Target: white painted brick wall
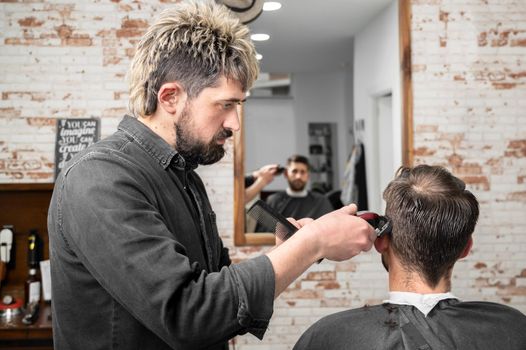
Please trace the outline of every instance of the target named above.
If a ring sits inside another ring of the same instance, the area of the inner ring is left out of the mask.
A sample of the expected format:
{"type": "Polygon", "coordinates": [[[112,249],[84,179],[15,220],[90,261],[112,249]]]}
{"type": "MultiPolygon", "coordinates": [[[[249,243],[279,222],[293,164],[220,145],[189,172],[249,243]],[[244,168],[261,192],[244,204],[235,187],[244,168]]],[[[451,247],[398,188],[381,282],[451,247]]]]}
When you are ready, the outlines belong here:
{"type": "MultiPolygon", "coordinates": [[[[526,117],[525,68],[526,10],[524,1],[502,0],[413,0],[412,47],[414,98],[415,149],[416,163],[444,164],[465,179],[481,201],[481,218],[476,233],[473,254],[459,262],[454,272],[454,293],[467,300],[482,298],[507,303],[526,312],[526,233],[526,117]],[[508,31],[508,41],[492,47],[492,41],[508,31]],[[483,45],[482,33],[486,33],[487,45],[483,45]]],[[[112,134],[127,108],[127,88],[124,78],[134,47],[145,25],[167,4],[155,2],[99,1],[67,2],[61,1],[0,3],[0,182],[53,182],[55,118],[101,117],[102,138],[112,134]],[[71,35],[60,37],[60,30],[71,30],[71,35]]],[[[378,254],[370,252],[343,263],[322,262],[313,266],[278,299],[270,326],[263,342],[249,335],[235,338],[235,348],[239,350],[290,349],[304,330],[322,316],[340,310],[381,302],[387,295],[387,275],[381,266],[378,254]]],[[[218,216],[219,230],[234,259],[240,260],[259,255],[269,248],[233,247],[233,172],[232,143],[228,143],[228,154],[219,164],[199,168],[218,216]]]]}
{"type": "Polygon", "coordinates": [[[481,201],[481,217],[475,233],[473,253],[457,264],[453,278],[453,292],[466,300],[482,299],[506,303],[526,312],[525,300],[526,290],[520,281],[526,276],[526,236],[525,232],[526,192],[524,177],[526,170],[526,120],[523,106],[526,95],[526,72],[522,66],[526,61],[526,1],[422,1],[414,0],[412,8],[412,53],[413,67],[415,147],[416,163],[443,164],[463,178],[481,201]]]}

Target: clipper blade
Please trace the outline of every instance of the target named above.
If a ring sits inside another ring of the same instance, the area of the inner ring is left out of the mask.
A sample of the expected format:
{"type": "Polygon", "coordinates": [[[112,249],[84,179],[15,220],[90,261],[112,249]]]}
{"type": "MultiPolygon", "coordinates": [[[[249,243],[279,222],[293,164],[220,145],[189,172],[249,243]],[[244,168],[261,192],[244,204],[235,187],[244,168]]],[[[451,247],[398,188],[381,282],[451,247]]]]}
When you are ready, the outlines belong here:
{"type": "Polygon", "coordinates": [[[360,217],[369,223],[375,230],[377,237],[380,237],[385,234],[391,234],[392,226],[391,222],[387,216],[382,216],[373,212],[361,211],[356,213],[356,216],[360,217]]]}

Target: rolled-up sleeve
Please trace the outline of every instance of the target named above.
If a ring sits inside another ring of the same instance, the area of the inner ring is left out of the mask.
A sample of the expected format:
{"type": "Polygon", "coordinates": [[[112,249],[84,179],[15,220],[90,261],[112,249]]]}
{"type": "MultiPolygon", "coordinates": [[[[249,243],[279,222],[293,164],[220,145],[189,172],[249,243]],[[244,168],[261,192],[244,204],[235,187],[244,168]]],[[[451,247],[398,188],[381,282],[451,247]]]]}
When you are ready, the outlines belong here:
{"type": "Polygon", "coordinates": [[[267,256],[265,255],[231,266],[231,269],[236,283],[239,300],[237,317],[240,324],[243,327],[249,332],[260,339],[262,339],[267,327],[273,312],[273,304],[275,289],[275,276],[271,262],[267,256]]]}

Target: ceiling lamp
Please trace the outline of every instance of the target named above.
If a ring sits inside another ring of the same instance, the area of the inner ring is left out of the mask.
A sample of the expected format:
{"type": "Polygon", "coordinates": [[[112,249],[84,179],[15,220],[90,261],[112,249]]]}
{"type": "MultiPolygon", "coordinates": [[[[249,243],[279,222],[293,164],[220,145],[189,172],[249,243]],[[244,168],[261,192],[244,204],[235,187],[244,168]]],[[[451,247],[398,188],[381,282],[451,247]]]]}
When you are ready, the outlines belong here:
{"type": "Polygon", "coordinates": [[[268,1],[263,4],[263,11],[274,11],[280,9],[282,6],[280,2],[268,1]]]}
{"type": "Polygon", "coordinates": [[[270,36],[267,34],[259,33],[261,34],[253,34],[251,35],[251,39],[254,41],[264,41],[269,40],[270,36]]]}
{"type": "Polygon", "coordinates": [[[260,54],[258,53],[257,52],[256,57],[257,60],[260,60],[264,57],[260,54]]]}

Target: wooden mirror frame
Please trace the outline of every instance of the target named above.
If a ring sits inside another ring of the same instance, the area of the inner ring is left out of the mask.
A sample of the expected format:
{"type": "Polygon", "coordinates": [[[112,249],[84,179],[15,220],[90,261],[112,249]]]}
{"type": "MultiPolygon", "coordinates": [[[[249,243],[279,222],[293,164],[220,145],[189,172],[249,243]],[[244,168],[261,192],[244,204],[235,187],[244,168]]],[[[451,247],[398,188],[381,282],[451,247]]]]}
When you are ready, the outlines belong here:
{"type": "MultiPolygon", "coordinates": [[[[413,100],[411,74],[411,47],[410,43],[411,25],[411,7],[410,0],[399,0],[399,45],[401,88],[402,130],[402,164],[410,167],[413,163],[413,100]]],[[[261,233],[245,233],[245,194],[244,177],[245,173],[244,164],[245,157],[244,140],[244,120],[243,110],[241,107],[239,111],[240,125],[240,131],[234,134],[234,243],[236,246],[251,245],[275,245],[275,239],[273,234],[261,233]]]]}

